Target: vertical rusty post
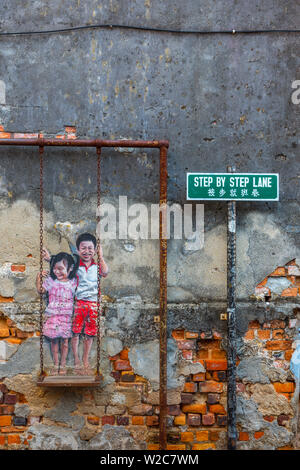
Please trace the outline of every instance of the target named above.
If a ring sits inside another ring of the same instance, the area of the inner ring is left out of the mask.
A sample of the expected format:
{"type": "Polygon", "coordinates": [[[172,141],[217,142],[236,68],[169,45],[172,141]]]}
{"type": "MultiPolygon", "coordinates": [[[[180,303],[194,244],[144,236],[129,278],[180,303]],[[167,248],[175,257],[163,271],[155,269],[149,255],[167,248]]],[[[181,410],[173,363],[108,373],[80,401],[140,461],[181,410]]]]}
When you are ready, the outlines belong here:
{"type": "Polygon", "coordinates": [[[99,378],[100,374],[100,336],[101,332],[100,331],[101,323],[100,319],[101,309],[101,293],[100,270],[100,210],[100,194],[101,172],[101,147],[96,147],[97,159],[97,202],[96,225],[96,231],[97,253],[97,364],[96,373],[99,378]]]}
{"type": "Polygon", "coordinates": [[[160,403],[159,440],[160,450],[166,450],[167,444],[167,439],[166,430],[167,426],[166,422],[167,416],[167,238],[166,215],[167,193],[167,147],[161,145],[160,150],[160,203],[159,226],[160,248],[160,391],[159,395],[160,403]]]}
{"type": "MultiPolygon", "coordinates": [[[[39,145],[40,167],[40,287],[42,287],[43,281],[42,275],[43,267],[43,218],[44,201],[43,200],[43,163],[44,163],[43,159],[44,147],[39,145]]],[[[44,365],[43,336],[43,295],[40,291],[39,321],[40,335],[40,376],[44,376],[44,365]]]]}
{"type": "MultiPolygon", "coordinates": [[[[236,201],[228,201],[228,219],[227,242],[227,300],[228,344],[227,358],[228,360],[228,385],[227,396],[228,418],[228,450],[236,450],[237,433],[236,426],[236,201]]],[[[235,167],[228,166],[226,170],[230,173],[235,173],[235,167]]]]}

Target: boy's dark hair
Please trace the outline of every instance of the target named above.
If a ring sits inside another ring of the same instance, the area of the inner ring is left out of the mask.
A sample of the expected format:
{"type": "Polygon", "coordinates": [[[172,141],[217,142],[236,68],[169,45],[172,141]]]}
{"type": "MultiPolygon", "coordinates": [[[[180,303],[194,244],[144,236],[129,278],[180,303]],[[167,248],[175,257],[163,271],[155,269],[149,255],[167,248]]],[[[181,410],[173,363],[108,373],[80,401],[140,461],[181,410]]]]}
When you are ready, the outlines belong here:
{"type": "Polygon", "coordinates": [[[76,245],[77,249],[79,249],[80,243],[85,241],[89,241],[93,242],[95,248],[96,248],[97,242],[95,236],[89,233],[84,233],[79,235],[76,241],[76,245]]]}
{"type": "Polygon", "coordinates": [[[68,277],[69,279],[73,279],[75,276],[79,266],[79,258],[77,255],[75,261],[74,259],[71,255],[65,252],[61,252],[51,257],[50,264],[50,275],[53,280],[57,279],[53,271],[55,264],[60,261],[65,260],[65,261],[67,265],[67,269],[68,271],[71,267],[71,270],[68,277]]]}

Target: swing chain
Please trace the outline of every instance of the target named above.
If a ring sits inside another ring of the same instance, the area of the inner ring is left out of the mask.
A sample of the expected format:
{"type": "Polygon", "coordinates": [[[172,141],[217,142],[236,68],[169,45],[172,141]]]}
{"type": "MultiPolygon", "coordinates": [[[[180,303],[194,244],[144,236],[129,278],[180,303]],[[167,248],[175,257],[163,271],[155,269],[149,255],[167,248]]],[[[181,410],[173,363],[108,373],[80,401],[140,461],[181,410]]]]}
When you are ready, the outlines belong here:
{"type": "Polygon", "coordinates": [[[99,377],[100,359],[100,310],[101,312],[100,305],[100,298],[101,294],[100,285],[100,257],[99,253],[100,249],[100,165],[101,147],[96,147],[97,157],[97,206],[96,223],[97,257],[97,374],[99,377]]]}
{"type": "MultiPolygon", "coordinates": [[[[44,147],[39,145],[40,165],[40,288],[42,285],[43,257],[43,252],[42,254],[43,248],[43,157],[44,147]]],[[[40,291],[40,309],[39,307],[40,315],[40,369],[40,374],[43,375],[44,371],[44,362],[43,339],[43,295],[40,291]]]]}

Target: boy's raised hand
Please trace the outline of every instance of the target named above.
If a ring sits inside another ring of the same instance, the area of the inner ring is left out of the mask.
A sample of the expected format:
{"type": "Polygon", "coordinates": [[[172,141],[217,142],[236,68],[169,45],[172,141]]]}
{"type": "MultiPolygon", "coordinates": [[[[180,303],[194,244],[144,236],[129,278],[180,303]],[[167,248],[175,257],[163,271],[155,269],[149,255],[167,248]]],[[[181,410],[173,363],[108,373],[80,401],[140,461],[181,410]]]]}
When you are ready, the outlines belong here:
{"type": "Polygon", "coordinates": [[[102,247],[103,246],[99,245],[98,254],[99,259],[102,259],[103,257],[103,252],[102,247]]]}
{"type": "Polygon", "coordinates": [[[43,246],[42,252],[42,256],[45,261],[50,261],[51,257],[49,251],[44,247],[43,246]]]}

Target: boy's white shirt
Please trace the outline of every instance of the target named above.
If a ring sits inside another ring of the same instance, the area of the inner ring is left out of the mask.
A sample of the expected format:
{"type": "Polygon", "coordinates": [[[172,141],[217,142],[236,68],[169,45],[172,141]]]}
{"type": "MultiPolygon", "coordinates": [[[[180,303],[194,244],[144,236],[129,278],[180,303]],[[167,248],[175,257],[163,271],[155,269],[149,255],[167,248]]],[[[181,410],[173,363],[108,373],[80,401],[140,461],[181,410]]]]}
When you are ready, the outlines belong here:
{"type": "MultiPolygon", "coordinates": [[[[87,269],[85,264],[80,260],[80,264],[77,272],[78,280],[78,284],[77,289],[75,294],[75,298],[79,300],[85,300],[95,302],[97,302],[97,293],[98,289],[97,274],[97,265],[93,260],[91,264],[87,269]]],[[[100,275],[101,277],[101,270],[100,275]]]]}

